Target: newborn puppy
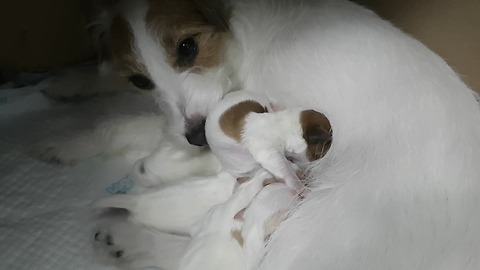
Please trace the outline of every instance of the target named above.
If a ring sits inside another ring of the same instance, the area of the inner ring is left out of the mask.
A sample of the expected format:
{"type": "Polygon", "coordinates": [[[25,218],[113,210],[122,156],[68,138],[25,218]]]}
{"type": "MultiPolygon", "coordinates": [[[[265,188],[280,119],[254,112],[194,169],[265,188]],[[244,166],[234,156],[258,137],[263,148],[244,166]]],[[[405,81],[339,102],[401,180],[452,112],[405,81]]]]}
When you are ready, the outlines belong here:
{"type": "Polygon", "coordinates": [[[294,190],[284,184],[273,181],[264,182],[264,187],[255,197],[247,208],[236,215],[236,218],[244,221],[241,232],[245,261],[247,265],[247,269],[256,269],[265,255],[265,246],[270,236],[281,222],[286,219],[290,210],[300,202],[300,198],[294,190]]]}
{"type": "Polygon", "coordinates": [[[250,177],[262,167],[271,173],[278,179],[282,179],[290,187],[303,194],[305,187],[300,181],[291,163],[292,162],[301,168],[310,162],[323,157],[330,147],[332,134],[329,120],[322,114],[313,110],[291,109],[273,112],[269,102],[259,95],[249,91],[238,91],[227,95],[213,110],[208,116],[206,124],[206,135],[208,143],[212,151],[220,160],[224,169],[230,172],[236,177],[250,177]]]}
{"type": "Polygon", "coordinates": [[[240,233],[241,221],[234,219],[235,214],[247,206],[262,188],[262,184],[265,179],[271,178],[270,174],[264,170],[260,170],[251,180],[240,185],[235,193],[225,202],[211,208],[208,213],[193,226],[190,234],[193,238],[180,264],[179,270],[213,270],[217,269],[240,270],[246,270],[245,259],[242,250],[242,246],[240,233]]]}

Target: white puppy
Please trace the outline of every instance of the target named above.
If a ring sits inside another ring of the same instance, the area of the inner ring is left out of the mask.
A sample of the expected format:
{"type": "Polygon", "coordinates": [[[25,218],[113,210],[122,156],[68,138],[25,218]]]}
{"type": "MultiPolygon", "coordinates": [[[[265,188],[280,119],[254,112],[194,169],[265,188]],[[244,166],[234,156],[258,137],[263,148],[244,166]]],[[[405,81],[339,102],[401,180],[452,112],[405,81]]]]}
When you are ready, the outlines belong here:
{"type": "Polygon", "coordinates": [[[211,150],[219,159],[224,169],[230,172],[236,177],[250,177],[261,168],[264,168],[298,192],[302,192],[305,188],[298,178],[295,170],[291,161],[304,169],[308,163],[316,160],[325,155],[331,143],[331,129],[328,119],[320,113],[312,110],[290,109],[276,112],[272,112],[269,102],[252,92],[248,91],[237,91],[226,96],[212,111],[207,118],[206,129],[206,137],[211,150]]]}
{"type": "Polygon", "coordinates": [[[276,228],[287,216],[288,212],[300,202],[300,198],[295,190],[271,178],[270,174],[261,169],[249,180],[241,184],[232,197],[225,202],[211,208],[206,215],[199,220],[192,228],[190,234],[193,239],[186,251],[178,269],[183,270],[196,270],[227,269],[232,270],[255,269],[265,254],[266,241],[276,228]]]}
{"type": "MultiPolygon", "coordinates": [[[[262,188],[263,181],[271,177],[268,172],[260,171],[250,180],[240,185],[232,197],[222,204],[215,206],[192,228],[191,235],[194,238],[180,264],[180,270],[211,270],[215,269],[242,270],[247,269],[242,249],[242,241],[239,241],[239,233],[241,230],[241,223],[233,218],[241,210],[246,207],[262,188]]],[[[259,254],[251,254],[256,257],[259,254]]]]}
{"type": "Polygon", "coordinates": [[[272,181],[273,182],[264,182],[263,187],[244,211],[239,217],[243,222],[241,232],[245,262],[249,270],[256,269],[266,253],[266,246],[270,237],[275,231],[282,221],[286,219],[290,211],[300,203],[300,198],[297,194],[297,192],[284,184],[272,181]]]}

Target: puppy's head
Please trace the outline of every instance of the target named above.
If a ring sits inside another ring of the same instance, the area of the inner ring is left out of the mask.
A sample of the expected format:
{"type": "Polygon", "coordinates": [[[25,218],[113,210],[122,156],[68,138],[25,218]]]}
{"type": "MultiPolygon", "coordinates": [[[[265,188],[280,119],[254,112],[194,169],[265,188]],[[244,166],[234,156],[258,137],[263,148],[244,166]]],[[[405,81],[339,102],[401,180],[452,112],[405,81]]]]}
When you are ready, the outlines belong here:
{"type": "Polygon", "coordinates": [[[312,110],[306,110],[301,112],[300,117],[300,122],[303,134],[303,138],[307,145],[306,154],[307,160],[312,161],[317,160],[323,157],[328,151],[331,145],[332,139],[332,132],[330,123],[328,119],[322,114],[316,111],[312,110]]]}
{"type": "Polygon", "coordinates": [[[102,0],[110,3],[105,6],[109,13],[105,29],[106,39],[111,51],[111,60],[122,75],[140,90],[154,90],[161,107],[167,115],[173,132],[185,135],[191,145],[206,145],[204,130],[206,116],[210,110],[222,97],[229,88],[230,80],[226,75],[223,64],[226,44],[229,35],[228,22],[228,12],[219,0],[170,0],[114,1],[102,0]]]}
{"type": "Polygon", "coordinates": [[[241,138],[245,124],[245,120],[247,116],[251,113],[265,113],[269,110],[256,101],[249,100],[245,100],[236,104],[225,111],[221,116],[219,120],[219,125],[224,134],[241,143],[241,138]]]}

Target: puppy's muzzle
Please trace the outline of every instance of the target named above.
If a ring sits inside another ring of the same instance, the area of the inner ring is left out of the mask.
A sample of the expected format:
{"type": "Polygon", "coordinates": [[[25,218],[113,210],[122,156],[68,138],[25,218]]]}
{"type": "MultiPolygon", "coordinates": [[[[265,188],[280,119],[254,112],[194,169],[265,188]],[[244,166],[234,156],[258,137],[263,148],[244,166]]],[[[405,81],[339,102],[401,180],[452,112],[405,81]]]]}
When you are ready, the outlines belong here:
{"type": "Polygon", "coordinates": [[[208,145],[205,133],[205,126],[206,120],[202,120],[199,124],[188,129],[185,136],[187,140],[191,145],[200,146],[204,146],[208,145]]]}

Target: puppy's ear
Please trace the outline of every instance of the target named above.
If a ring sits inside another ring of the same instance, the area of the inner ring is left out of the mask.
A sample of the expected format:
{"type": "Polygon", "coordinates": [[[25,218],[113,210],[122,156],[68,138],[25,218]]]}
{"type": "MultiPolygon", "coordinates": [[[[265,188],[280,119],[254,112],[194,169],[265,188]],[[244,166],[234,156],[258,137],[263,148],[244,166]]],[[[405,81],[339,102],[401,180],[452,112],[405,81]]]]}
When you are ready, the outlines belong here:
{"type": "Polygon", "coordinates": [[[331,132],[327,131],[322,127],[318,126],[313,126],[308,128],[304,135],[304,138],[307,144],[307,152],[306,152],[308,160],[312,161],[317,160],[321,158],[326,155],[326,154],[330,148],[332,141],[332,136],[331,132]]]}
{"type": "Polygon", "coordinates": [[[315,126],[308,128],[304,135],[305,140],[308,145],[311,145],[324,144],[331,140],[332,136],[331,133],[325,130],[318,126],[315,126]]]}
{"type": "Polygon", "coordinates": [[[222,0],[193,0],[193,2],[201,14],[212,24],[217,27],[220,31],[225,32],[229,32],[229,13],[222,0]]]}
{"type": "Polygon", "coordinates": [[[300,121],[303,132],[303,137],[307,144],[307,158],[312,161],[322,158],[326,154],[330,147],[332,139],[332,132],[330,123],[328,119],[322,114],[316,111],[312,110],[306,110],[301,113],[300,121]]]}

